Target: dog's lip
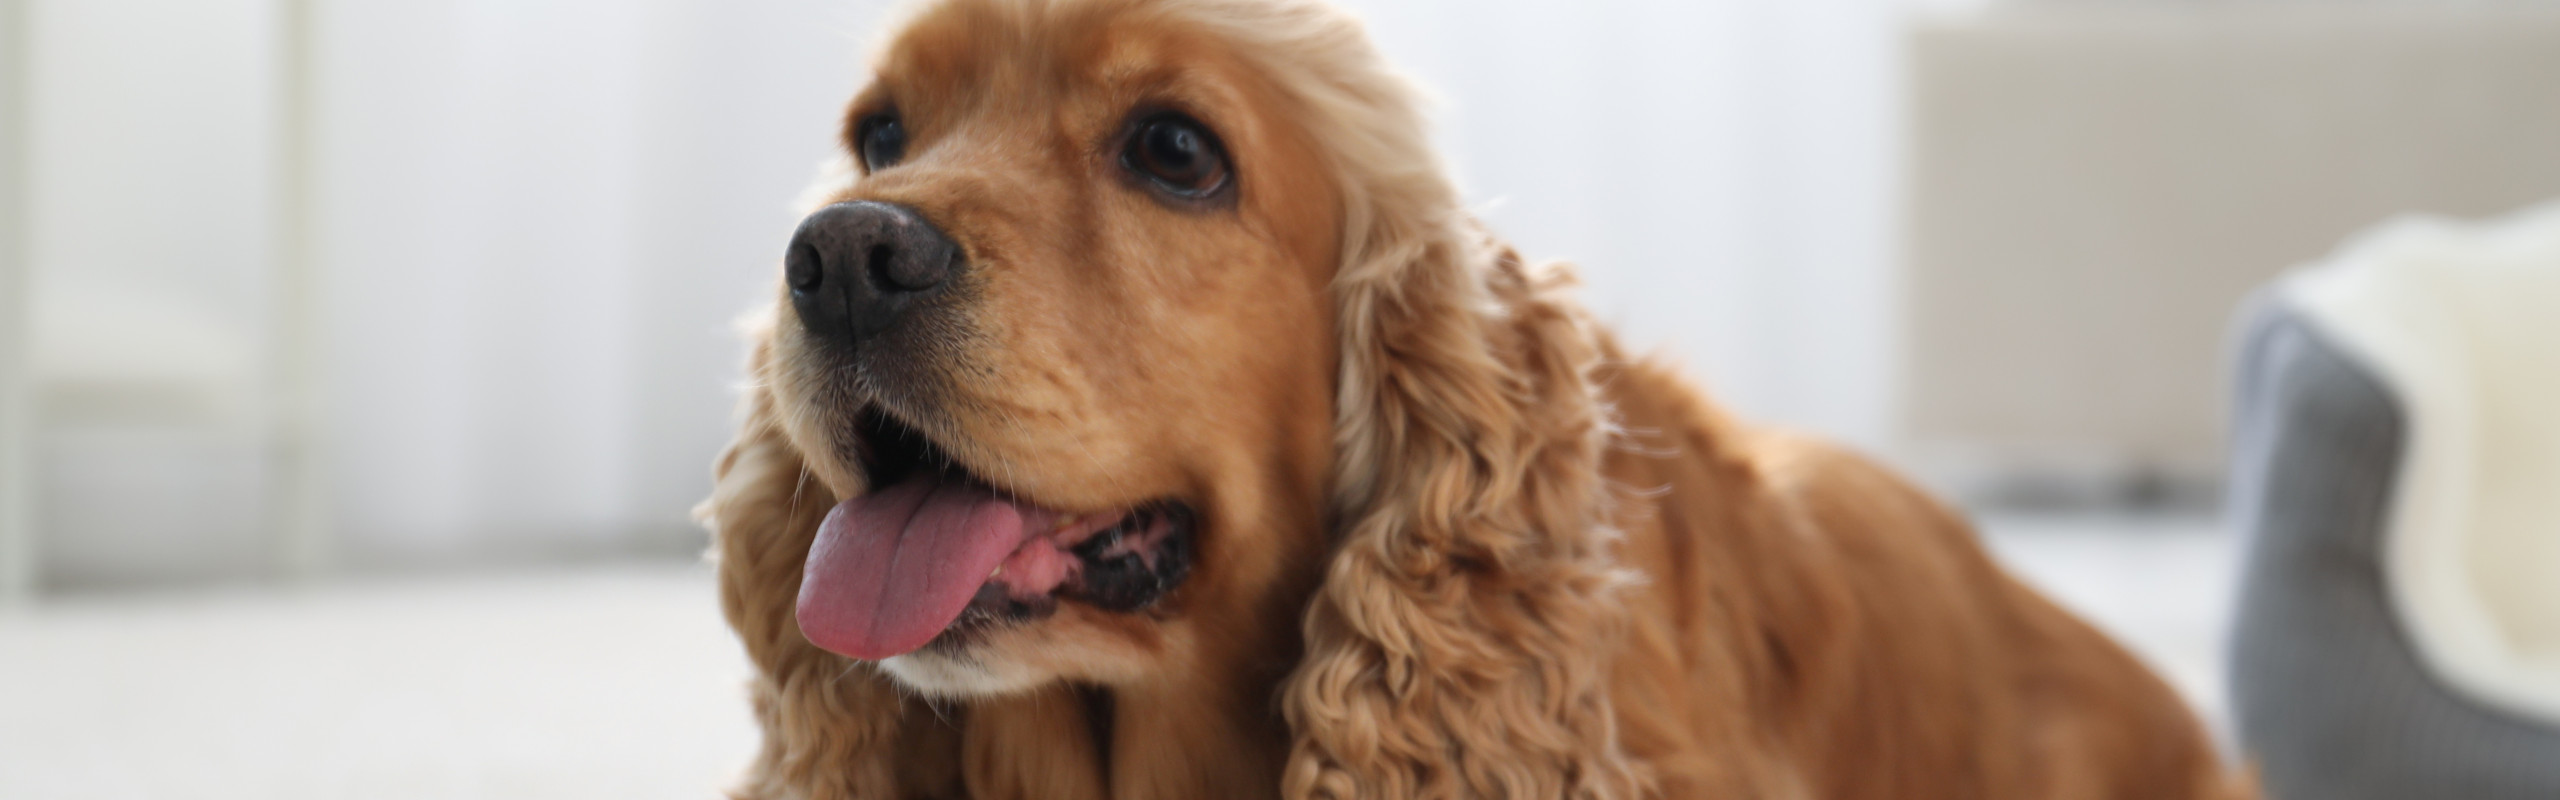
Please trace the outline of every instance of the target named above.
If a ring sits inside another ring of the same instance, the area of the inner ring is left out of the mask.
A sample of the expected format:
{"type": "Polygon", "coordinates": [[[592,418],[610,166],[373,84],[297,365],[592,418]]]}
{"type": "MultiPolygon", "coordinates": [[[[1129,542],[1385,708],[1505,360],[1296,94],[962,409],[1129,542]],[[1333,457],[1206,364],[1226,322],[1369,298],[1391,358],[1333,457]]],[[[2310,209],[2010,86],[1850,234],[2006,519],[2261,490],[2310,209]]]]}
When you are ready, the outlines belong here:
{"type": "MultiPolygon", "coordinates": [[[[994,475],[1020,475],[1024,471],[1010,468],[986,469],[981,467],[1001,461],[991,459],[982,464],[976,448],[969,446],[966,439],[948,436],[934,425],[920,424],[915,420],[933,417],[902,412],[878,400],[866,401],[854,415],[859,421],[847,427],[856,444],[856,452],[876,455],[884,443],[876,442],[871,419],[886,420],[900,432],[918,441],[897,446],[921,445],[926,455],[939,464],[911,465],[907,468],[941,468],[951,470],[1009,500],[1057,514],[1063,527],[1068,522],[1081,522],[1091,525],[1064,543],[1071,546],[1108,527],[1111,521],[1153,504],[1188,501],[1174,497],[1140,499],[1125,503],[1063,502],[990,477],[994,475]]],[[[882,468],[872,457],[852,458],[855,473],[864,477],[863,495],[884,487],[882,468]]]]}
{"type": "Polygon", "coordinates": [[[1078,514],[1065,512],[1048,536],[1062,548],[1071,548],[1118,524],[1145,504],[1139,504],[1115,511],[1078,514]]]}

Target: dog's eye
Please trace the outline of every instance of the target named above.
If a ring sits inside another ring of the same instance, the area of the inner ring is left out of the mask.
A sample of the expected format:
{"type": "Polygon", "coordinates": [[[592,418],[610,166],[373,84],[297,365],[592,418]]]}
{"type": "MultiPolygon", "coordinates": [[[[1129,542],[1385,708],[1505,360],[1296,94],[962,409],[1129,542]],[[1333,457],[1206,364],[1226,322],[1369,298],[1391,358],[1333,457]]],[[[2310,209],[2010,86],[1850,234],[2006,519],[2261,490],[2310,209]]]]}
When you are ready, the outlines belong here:
{"type": "Polygon", "coordinates": [[[1223,149],[1213,134],[1199,123],[1185,116],[1167,113],[1154,116],[1140,122],[1129,139],[1123,158],[1124,166],[1169,193],[1185,199],[1202,199],[1214,195],[1228,184],[1229,170],[1223,149]]]}
{"type": "Polygon", "coordinates": [[[901,122],[894,112],[883,112],[866,117],[857,125],[856,142],[866,171],[877,171],[893,165],[903,156],[906,145],[906,133],[901,122]]]}

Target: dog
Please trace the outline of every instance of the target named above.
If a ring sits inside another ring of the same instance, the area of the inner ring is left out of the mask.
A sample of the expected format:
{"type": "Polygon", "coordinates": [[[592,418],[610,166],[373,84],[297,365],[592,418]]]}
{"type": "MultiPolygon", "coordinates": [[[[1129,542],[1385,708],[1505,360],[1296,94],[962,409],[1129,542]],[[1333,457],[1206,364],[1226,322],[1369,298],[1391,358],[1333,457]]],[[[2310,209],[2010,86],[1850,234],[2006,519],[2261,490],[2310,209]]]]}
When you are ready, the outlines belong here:
{"type": "Polygon", "coordinates": [[[1344,12],[1300,0],[940,0],[913,12],[888,42],[843,121],[846,179],[826,186],[787,247],[773,310],[751,326],[750,390],[701,515],[714,534],[722,606],[757,670],[751,690],[763,746],[734,793],[738,798],[1968,798],[2230,799],[2249,795],[2173,692],[2109,640],[2001,572],[1957,515],[1882,469],[1837,447],[1733,421],[1667,364],[1629,357],[1575,300],[1567,266],[1529,264],[1466,213],[1428,146],[1415,98],[1344,12]]]}

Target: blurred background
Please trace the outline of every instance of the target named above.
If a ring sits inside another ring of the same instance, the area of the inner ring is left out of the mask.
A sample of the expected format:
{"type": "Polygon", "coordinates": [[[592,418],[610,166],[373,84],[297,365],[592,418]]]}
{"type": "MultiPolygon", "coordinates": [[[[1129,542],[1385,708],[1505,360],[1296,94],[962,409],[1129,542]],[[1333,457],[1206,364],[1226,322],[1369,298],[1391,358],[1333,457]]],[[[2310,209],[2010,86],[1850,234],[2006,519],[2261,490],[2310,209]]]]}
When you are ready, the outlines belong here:
{"type": "MultiPolygon", "coordinates": [[[[869,0],[0,0],[0,607],[0,797],[706,797],[751,749],[740,655],[719,624],[689,507],[708,492],[708,462],[725,439],[742,350],[730,322],[769,297],[796,196],[825,158],[886,4],[869,0]]],[[[2128,640],[2220,719],[2218,656],[2238,546],[2219,526],[2230,324],[2249,291],[2395,214],[2492,215],[2560,195],[2560,2],[2038,0],[1351,0],[1387,53],[1438,93],[1438,137],[1472,203],[1529,255],[1582,263],[1593,305],[1636,346],[1681,358],[1725,401],[1756,418],[1819,431],[1883,456],[1968,506],[2012,565],[2128,640]]]]}

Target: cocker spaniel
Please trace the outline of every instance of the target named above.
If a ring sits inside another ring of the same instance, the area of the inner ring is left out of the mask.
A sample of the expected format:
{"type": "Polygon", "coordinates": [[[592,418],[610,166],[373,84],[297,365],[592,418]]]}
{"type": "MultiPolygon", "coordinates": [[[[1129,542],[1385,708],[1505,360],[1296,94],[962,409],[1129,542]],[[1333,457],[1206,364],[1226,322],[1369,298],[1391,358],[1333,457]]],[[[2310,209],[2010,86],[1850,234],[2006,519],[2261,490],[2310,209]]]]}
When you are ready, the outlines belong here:
{"type": "Polygon", "coordinates": [[[1414,98],[1345,13],[1300,0],[943,0],[913,12],[846,113],[842,138],[854,170],[826,191],[788,245],[774,311],[752,330],[751,389],[702,516],[715,533],[723,606],[759,673],[752,690],[763,746],[736,793],[741,798],[1966,798],[2214,798],[2246,796],[2174,694],[2114,644],[2000,572],[1957,516],[1874,465],[1826,445],[1733,422],[1664,365],[1629,358],[1571,297],[1566,267],[1528,264],[1469,217],[1428,148],[1414,98]]]}

